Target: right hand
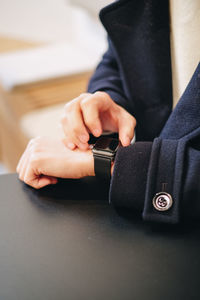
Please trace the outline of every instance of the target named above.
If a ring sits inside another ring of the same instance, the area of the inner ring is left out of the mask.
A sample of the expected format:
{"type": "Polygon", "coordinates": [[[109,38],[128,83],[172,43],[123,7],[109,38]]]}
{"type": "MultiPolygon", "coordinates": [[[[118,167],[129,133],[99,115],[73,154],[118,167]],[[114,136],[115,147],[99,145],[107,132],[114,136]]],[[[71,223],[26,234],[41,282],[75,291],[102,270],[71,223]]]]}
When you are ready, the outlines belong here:
{"type": "Polygon", "coordinates": [[[81,178],[87,176],[94,176],[94,159],[91,150],[83,151],[79,149],[69,150],[59,138],[41,137],[36,137],[29,142],[22,156],[21,157],[17,167],[17,172],[19,175],[19,179],[23,181],[27,184],[37,189],[38,189],[50,184],[56,184],[58,180],[57,178],[73,178],[71,179],[81,178]]]}
{"type": "Polygon", "coordinates": [[[123,146],[128,146],[134,136],[134,129],[136,125],[136,119],[123,108],[115,103],[110,97],[107,93],[98,91],[93,94],[87,93],[82,94],[78,97],[71,101],[66,104],[64,114],[61,120],[61,122],[65,135],[65,145],[72,150],[77,147],[82,150],[88,149],[89,133],[91,133],[96,137],[98,137],[105,131],[119,132],[119,138],[123,146]]]}

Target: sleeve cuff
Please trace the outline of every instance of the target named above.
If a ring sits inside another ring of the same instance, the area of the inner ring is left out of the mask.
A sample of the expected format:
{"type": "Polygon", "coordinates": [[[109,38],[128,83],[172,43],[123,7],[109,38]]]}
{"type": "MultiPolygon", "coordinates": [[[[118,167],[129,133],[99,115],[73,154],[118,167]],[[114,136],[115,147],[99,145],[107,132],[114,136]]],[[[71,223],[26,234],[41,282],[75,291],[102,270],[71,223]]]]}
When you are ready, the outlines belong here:
{"type": "Polygon", "coordinates": [[[113,173],[111,181],[109,199],[112,204],[117,207],[130,208],[142,213],[144,207],[145,195],[147,179],[147,174],[151,152],[152,142],[136,142],[136,143],[127,147],[123,147],[118,150],[115,160],[115,164],[113,173]]]}
{"type": "Polygon", "coordinates": [[[143,220],[153,222],[176,224],[180,221],[180,211],[182,208],[183,202],[182,198],[184,166],[185,152],[185,140],[164,140],[160,138],[156,138],[153,142],[137,142],[131,146],[119,149],[116,157],[113,175],[111,180],[110,191],[110,201],[114,206],[127,208],[142,213],[143,220]]]}

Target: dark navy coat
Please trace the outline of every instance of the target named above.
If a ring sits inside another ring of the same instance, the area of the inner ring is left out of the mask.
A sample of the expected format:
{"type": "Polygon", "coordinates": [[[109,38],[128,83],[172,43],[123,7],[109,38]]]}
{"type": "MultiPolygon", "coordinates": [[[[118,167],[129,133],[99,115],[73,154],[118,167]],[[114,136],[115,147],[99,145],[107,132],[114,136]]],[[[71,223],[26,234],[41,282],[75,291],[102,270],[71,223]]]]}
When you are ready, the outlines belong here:
{"type": "Polygon", "coordinates": [[[113,100],[132,114],[137,119],[137,142],[133,145],[122,148],[118,151],[115,161],[115,166],[110,187],[110,201],[116,206],[130,208],[142,214],[143,220],[170,223],[176,223],[181,220],[199,218],[200,214],[200,63],[198,66],[185,91],[174,110],[172,112],[172,85],[170,47],[169,5],[167,0],[119,0],[101,10],[100,15],[101,20],[108,33],[109,47],[92,77],[89,84],[88,91],[92,93],[98,90],[107,92],[113,100]],[[153,205],[153,199],[158,192],[170,193],[173,202],[171,208],[164,211],[157,210],[153,205]]]}

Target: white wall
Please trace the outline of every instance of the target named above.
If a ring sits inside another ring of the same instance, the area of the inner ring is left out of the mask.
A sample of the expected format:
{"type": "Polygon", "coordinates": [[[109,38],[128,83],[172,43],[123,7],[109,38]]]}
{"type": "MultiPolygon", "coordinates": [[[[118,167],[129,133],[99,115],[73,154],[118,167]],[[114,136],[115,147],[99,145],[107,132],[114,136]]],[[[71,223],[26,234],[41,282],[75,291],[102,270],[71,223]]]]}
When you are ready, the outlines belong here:
{"type": "Polygon", "coordinates": [[[68,0],[72,3],[80,6],[85,8],[95,16],[95,17],[99,15],[98,14],[101,8],[102,8],[114,1],[115,0],[68,0]]]}
{"type": "Polygon", "coordinates": [[[109,0],[0,0],[0,35],[33,41],[42,42],[50,42],[71,41],[78,36],[81,36],[81,31],[84,35],[87,31],[95,31],[97,35],[103,35],[103,30],[98,20],[97,22],[97,17],[99,9],[110,2],[109,0]]]}

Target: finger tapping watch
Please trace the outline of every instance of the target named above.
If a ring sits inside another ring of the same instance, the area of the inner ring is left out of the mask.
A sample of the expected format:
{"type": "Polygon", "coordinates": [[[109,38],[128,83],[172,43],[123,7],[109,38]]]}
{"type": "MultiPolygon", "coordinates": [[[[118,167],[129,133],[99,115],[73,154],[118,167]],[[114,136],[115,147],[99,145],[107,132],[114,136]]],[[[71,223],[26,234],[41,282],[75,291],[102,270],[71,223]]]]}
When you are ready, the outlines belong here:
{"type": "Polygon", "coordinates": [[[96,142],[92,149],[94,160],[94,164],[95,174],[98,178],[110,180],[111,176],[111,164],[114,159],[118,149],[120,147],[120,143],[118,139],[111,138],[107,137],[100,137],[96,142]]]}

